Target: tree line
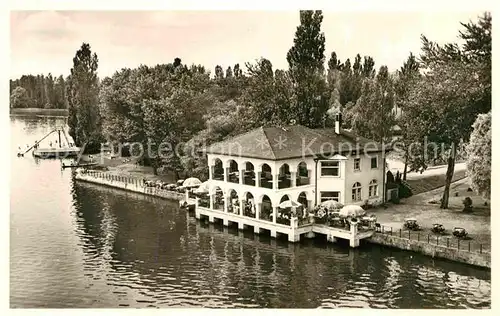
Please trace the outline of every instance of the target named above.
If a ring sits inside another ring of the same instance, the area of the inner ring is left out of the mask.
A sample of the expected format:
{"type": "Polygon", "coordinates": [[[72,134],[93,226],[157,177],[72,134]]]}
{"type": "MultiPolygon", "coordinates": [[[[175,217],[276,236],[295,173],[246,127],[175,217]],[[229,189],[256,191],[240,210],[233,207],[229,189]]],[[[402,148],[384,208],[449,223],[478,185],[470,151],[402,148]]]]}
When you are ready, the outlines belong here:
{"type": "Polygon", "coordinates": [[[35,108],[58,109],[67,109],[65,90],[66,86],[65,80],[62,75],[56,78],[49,73],[47,76],[41,75],[24,75],[20,78],[15,80],[10,79],[10,108],[35,108]]]}
{"type": "MultiPolygon", "coordinates": [[[[424,169],[433,161],[425,155],[425,140],[446,144],[438,155],[447,160],[446,193],[452,178],[457,145],[468,142],[474,120],[480,114],[491,110],[491,14],[485,13],[475,22],[463,23],[458,37],[464,44],[450,43],[441,46],[422,36],[422,51],[418,57],[410,53],[405,63],[392,74],[384,64],[377,68],[373,57],[356,55],[352,61],[348,58],[342,62],[335,52],[331,52],[327,61],[325,54],[325,37],[321,29],[322,11],[300,11],[300,23],[296,30],[293,44],[287,54],[288,69],[274,69],[272,63],[264,58],[244,64],[245,70],[238,64],[224,68],[218,64],[212,73],[199,64],[185,65],[179,57],[169,63],[152,66],[142,65],[134,69],[124,68],[99,81],[97,76],[98,58],[87,43],[83,44],[74,57],[70,76],[64,82],[64,94],[69,113],[70,133],[78,146],[85,144],[91,150],[98,150],[103,141],[139,142],[154,152],[162,150],[171,154],[163,157],[143,155],[142,163],[153,166],[154,171],[161,167],[201,178],[207,178],[207,163],[204,155],[192,155],[204,146],[250,130],[258,126],[299,124],[312,128],[333,127],[336,115],[343,114],[342,127],[353,130],[356,134],[382,142],[393,142],[394,126],[399,126],[399,147],[397,151],[409,169],[424,169]],[[170,148],[157,148],[162,143],[168,143],[170,148]],[[401,110],[399,115],[395,112],[396,108],[401,110]]],[[[443,196],[442,207],[448,207],[447,193],[443,196]]]]}

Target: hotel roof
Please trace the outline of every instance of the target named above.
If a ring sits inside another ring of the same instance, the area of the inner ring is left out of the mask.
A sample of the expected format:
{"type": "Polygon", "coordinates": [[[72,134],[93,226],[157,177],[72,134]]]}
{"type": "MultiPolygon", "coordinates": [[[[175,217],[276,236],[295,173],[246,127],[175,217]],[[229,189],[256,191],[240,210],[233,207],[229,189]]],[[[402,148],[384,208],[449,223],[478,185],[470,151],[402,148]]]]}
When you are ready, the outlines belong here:
{"type": "MultiPolygon", "coordinates": [[[[333,128],[312,129],[299,125],[292,125],[281,127],[260,127],[243,134],[241,134],[229,139],[212,145],[207,148],[206,153],[215,154],[272,160],[280,160],[314,156],[318,157],[325,156],[331,156],[334,154],[350,153],[358,148],[360,152],[379,152],[383,150],[382,144],[363,137],[357,136],[350,132],[341,129],[338,135],[333,128]]],[[[386,151],[391,150],[387,146],[386,151]]]]}

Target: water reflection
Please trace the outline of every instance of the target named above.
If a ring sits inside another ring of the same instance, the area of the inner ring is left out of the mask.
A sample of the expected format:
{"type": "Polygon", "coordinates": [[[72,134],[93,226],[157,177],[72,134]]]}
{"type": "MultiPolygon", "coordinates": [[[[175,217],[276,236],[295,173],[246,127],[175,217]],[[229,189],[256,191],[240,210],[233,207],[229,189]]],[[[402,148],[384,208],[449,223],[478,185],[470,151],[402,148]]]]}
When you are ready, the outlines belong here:
{"type": "Polygon", "coordinates": [[[136,301],[155,306],[208,306],[331,307],[404,307],[408,308],[485,306],[490,288],[470,285],[490,282],[455,272],[468,269],[449,263],[435,261],[434,266],[428,265],[428,259],[402,252],[394,252],[379,248],[365,247],[357,251],[328,244],[319,240],[308,240],[296,245],[260,236],[240,232],[236,229],[198,223],[184,211],[178,210],[175,203],[83,184],[75,183],[74,190],[75,207],[82,229],[83,246],[93,250],[89,253],[90,258],[100,257],[98,271],[108,268],[114,272],[107,274],[107,282],[117,287],[138,289],[143,298],[136,301]],[[452,265],[455,269],[454,273],[446,273],[452,265]]]}

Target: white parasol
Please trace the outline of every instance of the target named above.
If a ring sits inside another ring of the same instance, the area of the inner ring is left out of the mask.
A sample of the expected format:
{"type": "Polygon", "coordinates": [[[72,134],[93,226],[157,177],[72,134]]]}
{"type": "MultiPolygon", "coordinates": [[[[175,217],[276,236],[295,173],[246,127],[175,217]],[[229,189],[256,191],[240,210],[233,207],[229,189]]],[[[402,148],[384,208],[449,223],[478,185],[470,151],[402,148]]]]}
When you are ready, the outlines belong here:
{"type": "Polygon", "coordinates": [[[204,182],[197,188],[192,192],[199,194],[208,193],[209,193],[208,181],[204,182]]]}
{"type": "Polygon", "coordinates": [[[329,200],[322,202],[321,205],[322,206],[326,208],[330,211],[339,210],[344,206],[343,204],[335,200],[329,200]]]}
{"type": "Polygon", "coordinates": [[[285,208],[298,207],[303,205],[299,203],[294,201],[288,200],[279,204],[279,208],[285,208]]]}
{"type": "Polygon", "coordinates": [[[203,183],[197,178],[193,178],[193,177],[185,180],[182,185],[183,187],[188,188],[197,187],[201,185],[203,183]]]}
{"type": "Polygon", "coordinates": [[[355,217],[362,216],[366,214],[366,212],[361,206],[355,205],[346,205],[348,206],[344,206],[339,212],[340,216],[349,217],[355,217]]]}

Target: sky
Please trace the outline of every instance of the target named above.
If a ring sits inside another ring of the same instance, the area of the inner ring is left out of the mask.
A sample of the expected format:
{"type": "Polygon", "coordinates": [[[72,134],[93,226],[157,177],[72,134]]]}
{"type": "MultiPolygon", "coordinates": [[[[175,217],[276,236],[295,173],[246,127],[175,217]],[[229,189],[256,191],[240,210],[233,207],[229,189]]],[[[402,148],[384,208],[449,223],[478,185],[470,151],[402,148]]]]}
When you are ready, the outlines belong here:
{"type": "MultiPolygon", "coordinates": [[[[100,77],[111,76],[115,72],[125,67],[134,68],[141,64],[152,65],[172,62],[178,56],[184,64],[202,64],[213,73],[214,67],[219,64],[225,69],[238,63],[242,66],[247,62],[253,62],[262,57],[269,59],[275,68],[287,68],[286,54],[292,45],[296,28],[299,24],[299,11],[10,11],[10,76],[12,80],[24,74],[37,74],[68,75],[72,66],[72,59],[83,42],[89,43],[93,52],[97,53],[99,60],[98,72],[100,77]]],[[[326,38],[326,61],[334,50],[342,61],[348,58],[352,61],[358,52],[361,56],[369,55],[374,58],[377,70],[381,65],[387,65],[390,71],[398,70],[411,52],[418,56],[421,47],[420,34],[438,43],[457,42],[461,22],[475,21],[482,11],[412,12],[336,12],[324,10],[322,28],[326,38]]]]}

